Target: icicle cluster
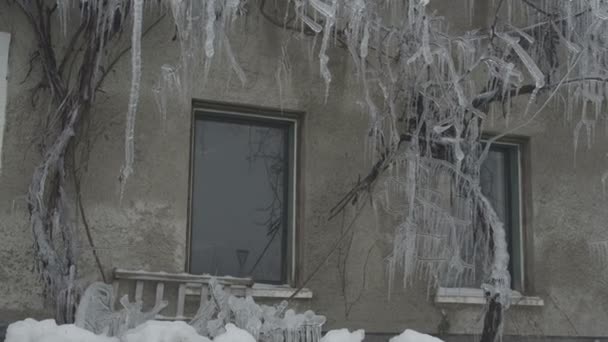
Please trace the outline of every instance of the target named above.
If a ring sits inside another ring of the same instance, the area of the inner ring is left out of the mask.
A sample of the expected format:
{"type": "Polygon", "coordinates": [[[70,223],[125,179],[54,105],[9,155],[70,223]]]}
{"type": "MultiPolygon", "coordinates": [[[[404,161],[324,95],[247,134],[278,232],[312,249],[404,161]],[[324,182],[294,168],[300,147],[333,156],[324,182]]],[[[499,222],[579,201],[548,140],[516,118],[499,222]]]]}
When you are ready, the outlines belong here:
{"type": "Polygon", "coordinates": [[[115,294],[113,292],[112,286],[104,283],[92,283],[84,293],[80,301],[76,314],[75,325],[79,327],[90,331],[96,334],[103,334],[109,336],[121,336],[128,330],[136,327],[149,320],[154,319],[159,312],[166,307],[168,303],[164,301],[154,308],[149,312],[142,312],[143,303],[140,301],[133,303],[129,303],[127,294],[120,299],[122,309],[118,311],[114,311],[115,294]]]}
{"type": "MultiPolygon", "coordinates": [[[[294,310],[288,309],[286,300],[275,306],[260,305],[256,304],[252,297],[238,298],[227,293],[216,280],[212,279],[209,284],[209,291],[211,298],[203,304],[189,324],[202,336],[214,338],[226,332],[225,327],[232,324],[250,333],[256,341],[273,342],[319,342],[321,338],[322,327],[327,319],[323,316],[317,315],[310,310],[302,314],[296,314],[294,310]]],[[[93,283],[86,290],[82,298],[76,314],[76,326],[80,327],[95,333],[111,336],[122,336],[127,330],[132,329],[149,320],[155,319],[156,315],[166,307],[168,303],[163,301],[149,312],[142,312],[142,302],[129,303],[127,295],[123,296],[120,301],[123,308],[117,312],[112,309],[116,298],[111,286],[103,283],[93,283]]]]}
{"type": "Polygon", "coordinates": [[[212,299],[201,306],[190,324],[203,336],[214,337],[223,333],[225,324],[233,323],[238,327],[247,331],[258,341],[275,342],[320,342],[322,327],[326,320],[324,316],[317,315],[310,311],[297,315],[294,310],[287,309],[288,302],[284,301],[277,306],[257,305],[252,297],[239,298],[227,294],[220,285],[212,280],[209,285],[209,289],[212,299]]]}

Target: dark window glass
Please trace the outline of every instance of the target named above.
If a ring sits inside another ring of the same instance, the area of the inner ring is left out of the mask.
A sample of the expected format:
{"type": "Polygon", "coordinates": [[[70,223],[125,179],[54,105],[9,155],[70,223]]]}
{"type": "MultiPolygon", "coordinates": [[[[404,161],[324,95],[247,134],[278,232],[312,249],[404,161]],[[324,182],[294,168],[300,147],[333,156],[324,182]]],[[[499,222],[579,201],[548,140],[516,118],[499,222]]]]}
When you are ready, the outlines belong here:
{"type": "Polygon", "coordinates": [[[289,184],[290,146],[290,123],[258,120],[223,118],[201,115],[195,119],[191,219],[191,272],[196,274],[205,273],[221,276],[253,277],[256,281],[273,282],[282,282],[286,281],[287,241],[287,216],[289,184]]]}
{"type": "MultiPolygon", "coordinates": [[[[523,279],[520,265],[521,258],[520,218],[519,205],[520,179],[519,170],[520,164],[519,145],[493,144],[490,148],[480,170],[480,184],[482,192],[490,202],[502,222],[505,230],[510,258],[509,263],[509,270],[511,277],[513,289],[521,290],[523,279]]],[[[467,261],[474,263],[474,270],[472,274],[467,273],[461,280],[447,277],[446,286],[479,288],[484,280],[484,264],[487,260],[481,260],[481,256],[477,253],[474,246],[463,246],[462,254],[467,261]]],[[[477,230],[472,230],[471,234],[479,234],[477,230]]]]}
{"type": "Polygon", "coordinates": [[[495,145],[490,148],[487,158],[482,165],[480,172],[480,183],[482,192],[489,200],[504,226],[508,245],[508,251],[510,256],[509,265],[509,271],[511,275],[512,283],[515,279],[513,271],[513,236],[514,232],[513,227],[514,221],[513,214],[514,208],[517,203],[515,196],[517,192],[518,180],[512,173],[511,163],[517,163],[517,160],[512,160],[512,149],[507,146],[495,145]]]}

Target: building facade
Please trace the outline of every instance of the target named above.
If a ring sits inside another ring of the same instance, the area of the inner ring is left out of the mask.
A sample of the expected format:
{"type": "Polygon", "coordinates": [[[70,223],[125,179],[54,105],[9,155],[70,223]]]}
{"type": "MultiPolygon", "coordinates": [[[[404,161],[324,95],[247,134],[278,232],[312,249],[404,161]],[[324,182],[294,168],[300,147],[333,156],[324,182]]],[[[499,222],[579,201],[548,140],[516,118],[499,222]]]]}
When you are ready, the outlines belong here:
{"type": "MultiPolygon", "coordinates": [[[[129,180],[121,200],[118,179],[124,156],[124,123],[130,83],[130,59],[122,59],[108,77],[93,110],[89,148],[81,190],[84,211],[104,270],[110,279],[115,276],[114,269],[151,272],[228,274],[234,276],[254,276],[259,289],[271,288],[264,300],[279,299],[305,282],[306,291],[292,305],[328,316],[327,329],[344,327],[365,329],[368,335],[383,338],[410,328],[456,340],[481,332],[483,302],[471,279],[471,289],[433,288],[430,292],[424,280],[405,289],[395,282],[389,297],[385,258],[391,250],[391,228],[370,204],[364,207],[349,229],[352,213],[330,219],[330,210],[371,166],[365,154],[368,119],[359,103],[361,90],[348,53],[336,46],[329,51],[333,81],[325,102],[325,86],[307,44],[287,51],[291,64],[290,81],[278,85],[276,76],[284,39],[305,39],[269,23],[254,9],[231,30],[231,45],[249,81],[242,86],[225,57],[215,58],[208,80],[193,85],[194,92],[188,110],[181,110],[176,99],[169,99],[166,119],[158,113],[154,89],[162,65],[177,62],[179,50],[170,21],[166,19],[142,40],[143,64],[142,90],[136,125],[136,152],[135,173],[129,180]],[[331,253],[345,229],[353,230],[347,242],[331,253]],[[241,227],[252,226],[246,233],[241,227]]],[[[509,339],[608,339],[608,297],[605,293],[606,272],[588,245],[606,238],[606,204],[600,180],[608,165],[603,148],[608,138],[597,133],[592,150],[580,149],[574,157],[572,129],[557,107],[549,106],[542,116],[493,149],[484,181],[510,224],[511,270],[519,296],[505,318],[505,332],[509,339]]],[[[42,128],[31,98],[39,69],[29,74],[30,59],[37,45],[21,11],[12,3],[4,1],[0,3],[0,44],[0,97],[4,91],[3,76],[6,71],[6,96],[0,98],[0,322],[9,322],[27,317],[50,318],[33,265],[32,241],[25,194],[40,156],[36,145],[42,128]]],[[[461,15],[465,0],[433,2],[439,14],[445,16],[455,31],[464,31],[471,25],[461,15]]],[[[80,229],[81,276],[83,285],[100,279],[90,246],[80,229]]],[[[473,24],[483,23],[489,17],[487,5],[478,1],[473,24]]],[[[490,136],[505,129],[499,117],[486,133],[490,136]]]]}

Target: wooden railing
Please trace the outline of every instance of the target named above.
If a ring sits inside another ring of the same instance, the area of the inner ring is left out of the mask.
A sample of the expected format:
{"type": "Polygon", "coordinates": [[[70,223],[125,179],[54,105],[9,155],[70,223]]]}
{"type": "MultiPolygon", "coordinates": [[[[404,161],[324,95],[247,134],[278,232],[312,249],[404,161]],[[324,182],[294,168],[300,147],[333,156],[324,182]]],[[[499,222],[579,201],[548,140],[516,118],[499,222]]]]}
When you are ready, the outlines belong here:
{"type": "MultiPolygon", "coordinates": [[[[193,297],[198,297],[198,306],[203,305],[209,298],[208,285],[212,277],[208,275],[196,275],[184,273],[174,273],[139,271],[114,269],[113,290],[116,295],[133,293],[134,286],[134,300],[144,302],[144,292],[154,290],[154,306],[158,305],[164,300],[171,302],[172,297],[177,302],[172,306],[173,310],[167,308],[158,315],[156,319],[171,320],[186,320],[192,317],[195,312],[186,312],[186,306],[187,300],[193,297]],[[176,293],[168,293],[169,288],[176,288],[176,293]]],[[[214,277],[219,285],[224,285],[224,290],[236,296],[251,296],[255,298],[276,299],[287,299],[297,290],[286,285],[272,285],[258,284],[249,278],[221,277],[214,277]]],[[[312,299],[312,292],[307,289],[301,289],[294,298],[299,299],[312,299]]]]}

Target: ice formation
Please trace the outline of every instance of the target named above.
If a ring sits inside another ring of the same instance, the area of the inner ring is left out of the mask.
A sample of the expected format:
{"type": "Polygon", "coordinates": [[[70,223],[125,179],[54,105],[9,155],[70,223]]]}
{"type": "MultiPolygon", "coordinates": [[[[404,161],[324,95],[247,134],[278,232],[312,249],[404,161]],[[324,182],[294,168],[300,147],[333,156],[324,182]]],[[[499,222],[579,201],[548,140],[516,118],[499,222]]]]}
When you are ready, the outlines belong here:
{"type": "MultiPolygon", "coordinates": [[[[430,287],[444,283],[456,284],[478,276],[480,263],[485,290],[500,295],[500,302],[508,307],[510,287],[504,226],[479,188],[479,171],[489,146],[483,147],[480,142],[482,132],[492,118],[501,115],[508,124],[518,95],[529,95],[524,114],[530,112],[524,124],[531,122],[552,102],[564,108],[565,120],[573,122],[573,145],[577,150],[581,134],[585,134],[588,147],[594,141],[596,124],[605,119],[608,91],[608,74],[604,67],[608,52],[608,2],[600,0],[538,0],[533,5],[519,0],[491,0],[493,27],[452,36],[444,19],[434,16],[427,0],[391,1],[381,3],[371,0],[295,0],[287,2],[286,19],[293,12],[296,29],[311,37],[310,53],[319,64],[319,74],[326,86],[325,95],[327,99],[332,78],[328,52],[335,46],[344,46],[352,58],[356,76],[361,85],[363,107],[370,118],[368,156],[372,163],[371,182],[361,189],[374,189],[374,197],[394,219],[395,235],[392,254],[387,257],[391,286],[399,274],[406,287],[418,277],[427,280],[430,287]]],[[[229,42],[229,31],[237,15],[245,13],[245,0],[161,0],[158,5],[171,13],[180,47],[180,60],[172,66],[163,66],[159,81],[154,89],[159,109],[165,118],[171,92],[178,92],[184,106],[188,105],[197,71],[202,69],[205,79],[223,46],[230,68],[243,83],[247,79],[229,42]]],[[[100,15],[99,30],[106,30],[117,10],[132,5],[132,78],[125,138],[125,163],[122,174],[123,185],[133,168],[135,119],[141,78],[141,43],[144,0],[120,0],[106,1],[80,0],[81,4],[98,7],[100,15]]],[[[287,311],[272,315],[249,308],[247,303],[239,303],[239,309],[252,310],[259,321],[241,322],[252,335],[264,335],[266,321],[284,325],[296,335],[302,332],[290,325],[300,320],[287,311]]],[[[199,315],[198,331],[217,332],[227,324],[229,312],[237,302],[222,299],[220,308],[207,307],[199,315]]],[[[58,7],[63,27],[67,26],[70,1],[58,0],[58,7]]],[[[280,94],[288,68],[284,58],[277,69],[277,82],[280,94]]],[[[60,148],[72,131],[67,129],[56,144],[60,148]]],[[[43,181],[49,165],[44,165],[39,171],[43,181]]],[[[474,13],[475,1],[469,0],[467,8],[474,13]]],[[[506,133],[517,131],[519,126],[506,127],[506,133]]],[[[52,147],[50,161],[57,160],[52,147]]],[[[284,43],[282,55],[290,44],[284,43]]],[[[104,57],[100,55],[99,64],[103,65],[104,57]]]]}
{"type": "Polygon", "coordinates": [[[147,321],[154,319],[159,312],[169,304],[165,301],[160,303],[159,306],[155,307],[149,312],[142,312],[142,302],[130,303],[126,295],[119,300],[122,310],[114,311],[115,297],[112,286],[101,282],[96,282],[89,286],[81,298],[76,314],[75,325],[98,334],[103,334],[111,336],[121,336],[128,330],[136,327],[147,321]]]}
{"type": "Polygon", "coordinates": [[[127,180],[133,171],[134,156],[135,124],[135,119],[138,105],[140,89],[142,61],[141,52],[141,42],[143,22],[143,14],[144,0],[133,0],[133,27],[131,45],[132,76],[127,115],[126,123],[125,142],[125,163],[122,170],[121,179],[121,199],[124,192],[124,188],[127,180]]]}
{"type": "MultiPolygon", "coordinates": [[[[239,298],[227,293],[220,284],[213,280],[209,283],[209,300],[203,303],[188,324],[188,328],[198,335],[213,339],[219,342],[252,342],[256,341],[271,342],[320,342],[322,327],[326,320],[324,316],[317,315],[310,310],[298,315],[294,310],[288,309],[285,301],[275,306],[259,305],[251,297],[239,298]]],[[[141,335],[140,331],[146,334],[152,334],[155,329],[162,329],[159,325],[145,325],[144,323],[153,320],[167,306],[167,302],[161,302],[149,312],[142,312],[142,302],[130,303],[127,296],[123,296],[120,301],[122,309],[115,311],[113,307],[115,303],[115,295],[111,286],[103,283],[92,283],[85,292],[77,309],[75,326],[82,328],[97,334],[124,337],[136,327],[136,336],[141,335]]],[[[126,341],[141,341],[134,337],[126,341]]]]}

